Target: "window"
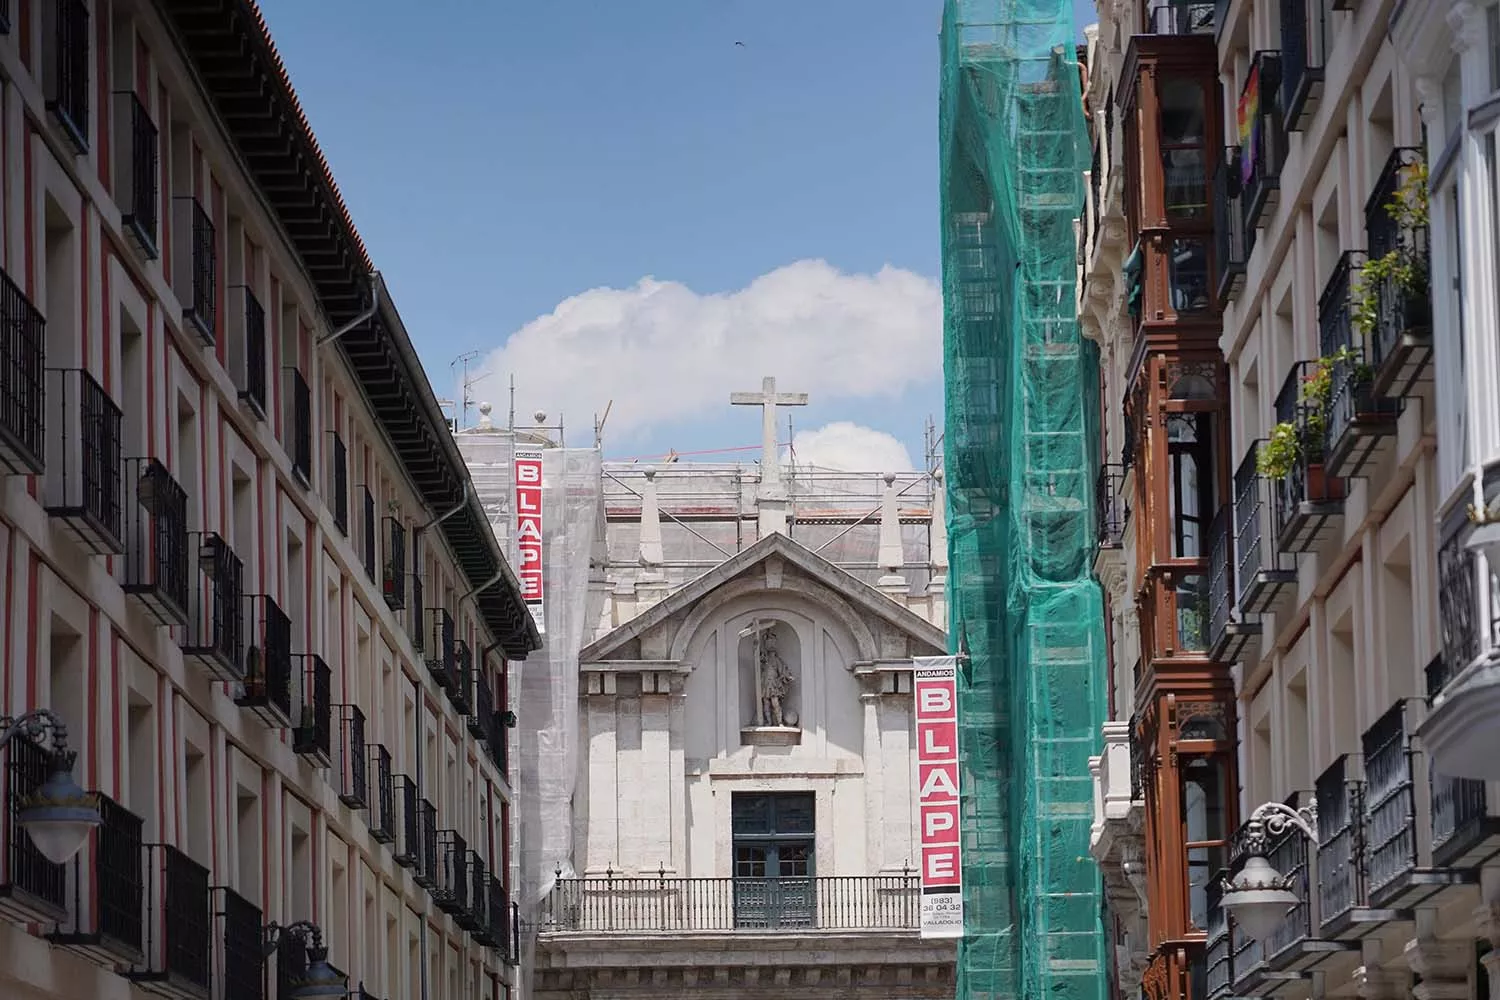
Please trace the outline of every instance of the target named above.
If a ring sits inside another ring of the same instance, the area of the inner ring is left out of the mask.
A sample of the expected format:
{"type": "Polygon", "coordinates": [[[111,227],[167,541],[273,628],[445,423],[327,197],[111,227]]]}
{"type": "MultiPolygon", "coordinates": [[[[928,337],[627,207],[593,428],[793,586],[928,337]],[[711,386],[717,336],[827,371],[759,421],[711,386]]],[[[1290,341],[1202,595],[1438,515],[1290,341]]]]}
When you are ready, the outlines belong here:
{"type": "Polygon", "coordinates": [[[757,794],[735,792],[732,799],[734,912],[737,928],[810,927],[815,923],[814,844],[815,820],[815,797],[811,792],[757,794]]]}
{"type": "Polygon", "coordinates": [[[1167,413],[1168,456],[1171,485],[1169,498],[1173,545],[1172,554],[1175,558],[1198,559],[1207,557],[1207,532],[1214,510],[1214,471],[1212,440],[1212,415],[1203,412],[1167,413]]]}
{"type": "Polygon", "coordinates": [[[1178,238],[1173,241],[1168,266],[1171,306],[1179,316],[1205,311],[1210,307],[1210,271],[1207,239],[1199,238],[1178,238]]]}
{"type": "Polygon", "coordinates": [[[1162,82],[1160,95],[1160,145],[1164,183],[1164,206],[1168,219],[1205,219],[1209,212],[1205,105],[1202,85],[1195,81],[1166,79],[1162,82]]]}
{"type": "Polygon", "coordinates": [[[1215,756],[1182,757],[1182,792],[1184,835],[1188,878],[1188,912],[1193,925],[1200,929],[1207,929],[1208,891],[1210,881],[1224,864],[1227,839],[1226,793],[1228,781],[1225,759],[1215,756]]]}

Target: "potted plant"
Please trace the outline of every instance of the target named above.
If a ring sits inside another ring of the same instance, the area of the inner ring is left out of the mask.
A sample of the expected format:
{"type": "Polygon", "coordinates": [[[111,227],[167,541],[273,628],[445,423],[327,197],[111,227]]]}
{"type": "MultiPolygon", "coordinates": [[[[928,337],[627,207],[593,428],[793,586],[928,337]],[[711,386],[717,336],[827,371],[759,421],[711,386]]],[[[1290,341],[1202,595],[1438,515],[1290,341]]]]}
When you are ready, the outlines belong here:
{"type": "Polygon", "coordinates": [[[1305,376],[1300,387],[1301,420],[1282,421],[1275,425],[1257,455],[1257,471],[1267,478],[1279,480],[1288,476],[1301,460],[1306,468],[1306,498],[1337,499],[1342,497],[1343,481],[1324,474],[1323,451],[1327,422],[1326,412],[1332,396],[1334,368],[1340,362],[1358,363],[1352,348],[1346,346],[1334,354],[1318,359],[1311,374],[1305,376]]]}
{"type": "Polygon", "coordinates": [[[1381,256],[1368,259],[1361,267],[1358,276],[1358,290],[1354,305],[1353,324],[1366,339],[1374,334],[1381,322],[1381,302],[1383,290],[1399,292],[1400,297],[1402,333],[1426,331],[1431,324],[1430,281],[1426,256],[1418,252],[1412,234],[1426,228],[1429,222],[1428,176],[1425,162],[1420,159],[1406,168],[1404,178],[1385,208],[1397,225],[1400,234],[1395,245],[1381,256]]]}

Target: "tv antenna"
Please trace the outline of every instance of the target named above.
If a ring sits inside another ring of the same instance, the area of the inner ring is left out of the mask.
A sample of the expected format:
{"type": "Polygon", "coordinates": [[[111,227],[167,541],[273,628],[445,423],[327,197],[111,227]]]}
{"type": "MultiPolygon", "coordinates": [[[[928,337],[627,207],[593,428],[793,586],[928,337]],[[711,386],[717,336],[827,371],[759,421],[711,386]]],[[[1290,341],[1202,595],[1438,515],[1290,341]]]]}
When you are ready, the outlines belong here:
{"type": "Polygon", "coordinates": [[[450,365],[450,369],[462,366],[461,394],[458,423],[460,427],[467,425],[468,415],[474,401],[470,389],[491,375],[487,370],[470,377],[470,363],[480,357],[480,352],[476,350],[459,355],[450,365]]]}

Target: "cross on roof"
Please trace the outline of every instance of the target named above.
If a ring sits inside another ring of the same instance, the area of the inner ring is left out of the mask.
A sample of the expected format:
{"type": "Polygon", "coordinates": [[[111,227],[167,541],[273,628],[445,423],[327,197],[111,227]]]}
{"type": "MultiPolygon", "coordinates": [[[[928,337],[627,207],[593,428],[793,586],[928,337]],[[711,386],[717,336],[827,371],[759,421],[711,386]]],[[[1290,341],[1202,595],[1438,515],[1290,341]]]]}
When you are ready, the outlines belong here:
{"type": "Polygon", "coordinates": [[[730,402],[734,405],[757,405],[763,408],[763,452],[761,462],[761,492],[765,493],[779,488],[781,480],[777,442],[777,406],[806,406],[809,398],[807,393],[777,393],[775,377],[764,377],[761,392],[732,392],[730,402]]]}

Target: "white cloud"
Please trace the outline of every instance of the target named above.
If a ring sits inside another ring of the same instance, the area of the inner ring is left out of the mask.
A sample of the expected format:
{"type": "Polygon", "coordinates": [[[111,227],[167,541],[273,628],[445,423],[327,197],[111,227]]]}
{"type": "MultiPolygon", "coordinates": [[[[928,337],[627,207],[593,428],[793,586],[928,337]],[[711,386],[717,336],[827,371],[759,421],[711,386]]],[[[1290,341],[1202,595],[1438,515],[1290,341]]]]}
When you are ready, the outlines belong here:
{"type": "Polygon", "coordinates": [[[846,274],[820,260],[804,260],[776,269],[735,292],[703,295],[680,284],[647,277],[628,289],[596,288],[563,301],[553,312],[526,324],[485,360],[485,370],[516,380],[518,412],[544,411],[582,428],[613,399],[606,435],[615,443],[638,436],[661,425],[727,409],[731,391],[758,390],[763,375],[776,375],[780,391],[808,391],[816,402],[895,395],[941,372],[942,300],[936,281],[888,265],[873,275],[846,274]]]}
{"type": "Polygon", "coordinates": [[[898,439],[884,432],[841,420],[816,429],[797,432],[792,441],[798,466],[812,466],[836,471],[892,473],[910,471],[914,466],[908,450],[898,439]]]}

